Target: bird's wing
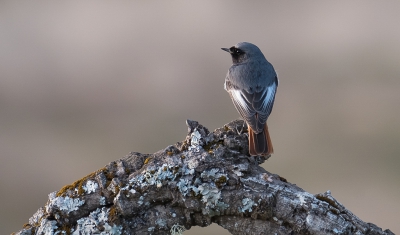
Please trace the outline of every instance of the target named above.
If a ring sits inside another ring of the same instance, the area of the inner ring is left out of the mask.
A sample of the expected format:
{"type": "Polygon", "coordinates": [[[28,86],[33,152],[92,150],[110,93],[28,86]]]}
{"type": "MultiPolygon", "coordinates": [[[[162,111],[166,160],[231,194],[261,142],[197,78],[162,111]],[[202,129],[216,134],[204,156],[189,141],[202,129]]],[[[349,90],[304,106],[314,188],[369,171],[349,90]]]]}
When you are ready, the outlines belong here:
{"type": "MultiPolygon", "coordinates": [[[[253,100],[252,104],[254,109],[255,109],[262,124],[262,125],[265,123],[270,114],[272,110],[278,85],[278,81],[276,76],[271,83],[267,86],[260,89],[255,89],[257,90],[253,94],[249,94],[249,97],[246,93],[245,95],[248,99],[252,98],[253,100]]],[[[259,128],[263,128],[263,126],[262,127],[259,128]]]]}
{"type": "Polygon", "coordinates": [[[225,80],[225,89],[229,94],[232,100],[235,107],[245,121],[250,124],[251,123],[253,118],[256,113],[251,104],[251,100],[247,100],[240,89],[234,86],[233,85],[229,80],[225,80]]]}
{"type": "Polygon", "coordinates": [[[272,83],[265,87],[253,89],[253,92],[248,92],[233,86],[227,79],[225,82],[225,88],[229,93],[236,108],[243,118],[257,134],[262,131],[267,120],[272,110],[278,83],[276,76],[272,83]]]}

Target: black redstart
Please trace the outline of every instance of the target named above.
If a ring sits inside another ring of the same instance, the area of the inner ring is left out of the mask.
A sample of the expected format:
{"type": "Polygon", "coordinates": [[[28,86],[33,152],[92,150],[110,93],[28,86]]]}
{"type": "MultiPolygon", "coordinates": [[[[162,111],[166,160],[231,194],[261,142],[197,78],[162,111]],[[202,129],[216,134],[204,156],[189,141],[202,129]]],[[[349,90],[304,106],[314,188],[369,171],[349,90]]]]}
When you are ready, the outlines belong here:
{"type": "Polygon", "coordinates": [[[276,92],[278,85],[278,80],[277,75],[273,67],[265,58],[262,52],[256,45],[246,42],[240,42],[234,46],[227,48],[220,48],[230,53],[232,57],[233,64],[229,69],[225,81],[224,88],[230,95],[235,107],[247,124],[249,137],[249,149],[250,155],[263,155],[267,156],[273,153],[273,148],[266,122],[272,110],[276,92]]]}

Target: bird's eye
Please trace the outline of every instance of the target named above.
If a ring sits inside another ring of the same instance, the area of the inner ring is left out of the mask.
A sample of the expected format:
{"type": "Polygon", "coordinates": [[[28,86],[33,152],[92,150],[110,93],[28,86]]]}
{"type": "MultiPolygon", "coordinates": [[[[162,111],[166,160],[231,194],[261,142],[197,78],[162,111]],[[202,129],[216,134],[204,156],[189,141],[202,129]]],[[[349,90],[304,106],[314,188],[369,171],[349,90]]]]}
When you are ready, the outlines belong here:
{"type": "Polygon", "coordinates": [[[236,54],[242,54],[242,51],[240,49],[233,47],[230,48],[231,53],[236,54]]]}

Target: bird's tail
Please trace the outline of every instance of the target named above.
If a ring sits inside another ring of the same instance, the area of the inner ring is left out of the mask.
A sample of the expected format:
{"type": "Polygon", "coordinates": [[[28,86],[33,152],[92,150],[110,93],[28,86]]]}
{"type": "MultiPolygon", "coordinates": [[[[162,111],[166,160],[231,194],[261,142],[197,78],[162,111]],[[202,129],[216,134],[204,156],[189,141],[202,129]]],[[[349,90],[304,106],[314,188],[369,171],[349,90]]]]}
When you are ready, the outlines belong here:
{"type": "Polygon", "coordinates": [[[265,124],[264,129],[263,131],[257,134],[249,127],[249,149],[250,155],[254,156],[259,155],[267,156],[273,153],[273,148],[271,140],[269,133],[267,124],[265,124]]]}

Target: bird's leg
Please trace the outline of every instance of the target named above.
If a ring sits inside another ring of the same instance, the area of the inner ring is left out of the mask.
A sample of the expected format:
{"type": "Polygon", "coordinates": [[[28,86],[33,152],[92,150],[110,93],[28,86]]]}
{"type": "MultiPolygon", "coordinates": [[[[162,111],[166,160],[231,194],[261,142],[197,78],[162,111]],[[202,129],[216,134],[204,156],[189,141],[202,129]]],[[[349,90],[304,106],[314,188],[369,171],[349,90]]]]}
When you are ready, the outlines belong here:
{"type": "Polygon", "coordinates": [[[238,128],[238,125],[235,125],[235,128],[238,134],[241,135],[242,131],[242,127],[240,131],[238,128]]]}
{"type": "Polygon", "coordinates": [[[243,132],[244,127],[245,123],[244,121],[242,125],[238,125],[241,126],[240,130],[239,130],[237,125],[235,125],[235,128],[238,134],[241,135],[243,132]]]}

